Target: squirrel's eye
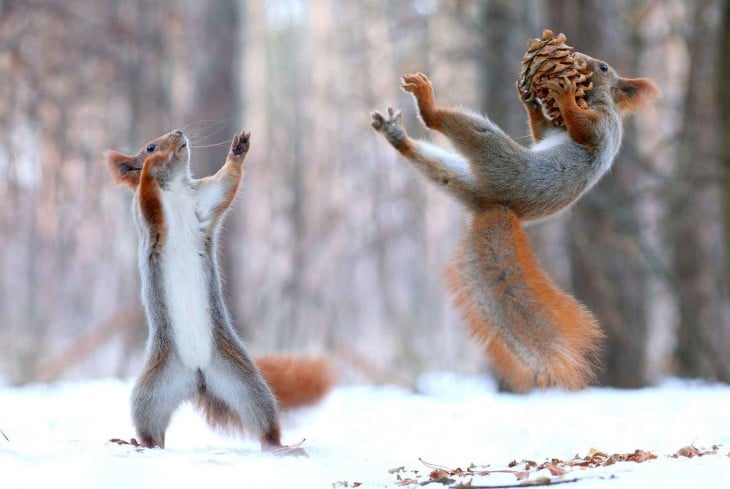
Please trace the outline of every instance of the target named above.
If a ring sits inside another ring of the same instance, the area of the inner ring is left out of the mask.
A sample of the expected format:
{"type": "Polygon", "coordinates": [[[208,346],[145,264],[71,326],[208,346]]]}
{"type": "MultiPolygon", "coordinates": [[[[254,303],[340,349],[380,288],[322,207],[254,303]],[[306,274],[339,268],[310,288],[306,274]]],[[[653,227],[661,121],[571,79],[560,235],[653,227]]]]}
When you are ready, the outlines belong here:
{"type": "Polygon", "coordinates": [[[604,63],[602,63],[598,66],[601,71],[605,73],[608,72],[608,66],[604,63]]]}
{"type": "Polygon", "coordinates": [[[154,144],[149,144],[146,149],[146,150],[148,153],[152,153],[156,148],[156,145],[154,144]]]}

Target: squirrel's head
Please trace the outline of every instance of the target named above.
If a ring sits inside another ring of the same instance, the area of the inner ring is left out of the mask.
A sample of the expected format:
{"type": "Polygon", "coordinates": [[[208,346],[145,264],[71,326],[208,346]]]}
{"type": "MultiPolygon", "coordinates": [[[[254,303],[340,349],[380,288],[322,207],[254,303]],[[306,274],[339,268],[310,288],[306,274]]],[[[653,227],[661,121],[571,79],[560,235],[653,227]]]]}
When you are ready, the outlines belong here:
{"type": "Polygon", "coordinates": [[[169,151],[173,157],[164,165],[163,172],[171,174],[180,171],[187,171],[190,155],[188,138],[178,129],[147,143],[136,155],[128,155],[112,150],[105,151],[104,155],[108,166],[116,182],[127,186],[134,191],[139,183],[140,174],[146,158],[152,154],[161,151],[169,151]]]}
{"type": "Polygon", "coordinates": [[[612,67],[604,61],[579,53],[574,54],[583,59],[587,65],[589,71],[592,75],[590,80],[594,88],[586,94],[586,100],[590,103],[591,97],[601,93],[610,95],[614,103],[618,106],[622,116],[629,115],[643,106],[647,105],[655,99],[661,97],[661,91],[653,81],[647,78],[621,78],[612,67]]]}

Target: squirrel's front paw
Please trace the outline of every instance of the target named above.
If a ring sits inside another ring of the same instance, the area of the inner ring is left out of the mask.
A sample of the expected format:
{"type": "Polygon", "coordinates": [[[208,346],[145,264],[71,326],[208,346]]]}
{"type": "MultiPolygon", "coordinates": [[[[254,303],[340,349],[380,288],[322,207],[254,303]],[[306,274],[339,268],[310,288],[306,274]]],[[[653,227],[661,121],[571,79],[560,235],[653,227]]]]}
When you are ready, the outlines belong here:
{"type": "Polygon", "coordinates": [[[380,111],[374,110],[371,111],[372,127],[378,131],[382,132],[390,126],[394,125],[401,126],[401,111],[394,112],[393,107],[388,107],[388,119],[379,112],[380,111]]]}
{"type": "Polygon", "coordinates": [[[405,139],[406,135],[402,125],[401,114],[401,110],[395,111],[392,107],[388,107],[387,111],[388,115],[387,117],[375,110],[371,111],[371,124],[373,128],[384,135],[391,143],[396,145],[400,143],[405,139]]]}
{"type": "Polygon", "coordinates": [[[431,82],[425,74],[419,72],[415,74],[405,74],[401,79],[401,87],[404,91],[412,93],[419,100],[424,99],[433,98],[433,88],[431,82]]]}
{"type": "Polygon", "coordinates": [[[552,94],[553,98],[557,99],[561,97],[574,96],[575,92],[575,88],[568,79],[561,78],[559,79],[553,79],[545,81],[545,85],[552,94]]]}
{"type": "Polygon", "coordinates": [[[229,156],[236,158],[240,158],[248,152],[250,145],[250,132],[241,132],[236,134],[235,134],[231,143],[229,156]]]}

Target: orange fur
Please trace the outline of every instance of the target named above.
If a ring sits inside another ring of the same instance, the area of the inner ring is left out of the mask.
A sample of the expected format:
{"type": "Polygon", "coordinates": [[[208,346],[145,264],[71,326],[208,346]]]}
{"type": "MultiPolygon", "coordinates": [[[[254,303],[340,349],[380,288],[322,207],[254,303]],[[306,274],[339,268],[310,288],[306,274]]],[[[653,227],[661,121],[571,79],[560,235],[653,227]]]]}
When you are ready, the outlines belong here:
{"type": "Polygon", "coordinates": [[[653,81],[647,78],[636,78],[630,79],[624,78],[620,78],[615,89],[612,90],[612,95],[615,102],[619,107],[622,116],[626,116],[635,112],[642,107],[647,105],[654,99],[661,97],[661,91],[653,81]]]}
{"type": "Polygon", "coordinates": [[[589,109],[583,109],[578,106],[576,100],[574,90],[557,91],[556,100],[563,118],[565,126],[572,140],[578,144],[596,149],[600,143],[598,139],[599,133],[597,130],[597,126],[600,116],[596,113],[589,109]]]}
{"type": "Polygon", "coordinates": [[[278,401],[280,408],[289,409],[317,403],[330,390],[335,380],[334,372],[330,363],[325,358],[309,357],[299,357],[281,354],[257,358],[254,360],[262,375],[273,392],[278,401]]]}
{"type": "Polygon", "coordinates": [[[168,160],[168,153],[158,152],[148,157],[145,161],[140,176],[140,181],[138,189],[139,193],[139,204],[141,212],[149,227],[149,231],[153,241],[155,249],[159,249],[164,239],[165,233],[165,226],[164,215],[159,185],[155,179],[152,172],[153,169],[162,165],[168,160]]]}
{"type": "Polygon", "coordinates": [[[558,289],[540,267],[518,217],[506,207],[496,206],[474,216],[469,230],[448,272],[449,286],[471,332],[485,347],[495,370],[515,390],[524,391],[536,386],[556,385],[570,389],[582,388],[593,379],[592,358],[596,355],[602,334],[592,314],[574,298],[558,289]]]}
{"type": "Polygon", "coordinates": [[[106,150],[104,154],[105,159],[114,179],[115,183],[125,185],[134,191],[139,183],[139,178],[141,167],[136,157],[130,156],[111,150],[106,150]]]}
{"type": "Polygon", "coordinates": [[[401,86],[405,91],[413,94],[417,101],[420,116],[427,127],[437,130],[441,127],[442,114],[439,113],[449,110],[438,106],[435,101],[435,97],[432,86],[426,75],[420,72],[416,74],[407,74],[402,77],[402,82],[401,86]]]}

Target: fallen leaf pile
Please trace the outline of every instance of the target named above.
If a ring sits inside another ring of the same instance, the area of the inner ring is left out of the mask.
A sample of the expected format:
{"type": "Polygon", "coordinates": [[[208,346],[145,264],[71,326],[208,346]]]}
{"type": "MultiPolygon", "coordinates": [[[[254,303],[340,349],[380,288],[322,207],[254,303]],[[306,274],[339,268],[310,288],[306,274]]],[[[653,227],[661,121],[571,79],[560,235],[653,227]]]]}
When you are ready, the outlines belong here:
{"type": "MultiPolygon", "coordinates": [[[[430,471],[426,474],[416,470],[406,470],[405,466],[390,469],[389,473],[396,475],[396,484],[400,486],[440,484],[456,487],[513,487],[549,485],[558,483],[575,482],[579,479],[566,479],[561,477],[573,471],[611,466],[619,462],[642,463],[659,458],[654,452],[637,449],[633,452],[608,454],[598,450],[592,450],[585,456],[581,457],[577,455],[569,460],[553,458],[540,463],[532,460],[513,460],[503,469],[492,468],[488,465],[471,464],[465,468],[458,467],[452,468],[438,465],[419,459],[430,471]],[[518,482],[514,485],[472,486],[473,477],[500,474],[513,474],[518,482]],[[529,479],[534,475],[543,470],[549,472],[550,476],[539,476],[529,479]]],[[[687,445],[668,457],[674,458],[685,457],[690,458],[718,454],[720,447],[714,444],[710,450],[699,449],[693,445],[687,445]]]]}
{"type": "Polygon", "coordinates": [[[577,104],[582,108],[587,108],[585,94],[593,88],[590,79],[592,75],[582,57],[573,53],[573,47],[566,45],[566,36],[561,33],[556,36],[552,31],[545,29],[541,39],[533,39],[528,42],[528,49],[522,59],[522,71],[518,81],[518,88],[524,100],[540,104],[553,125],[557,127],[564,126],[564,121],[556,102],[546,84],[547,80],[562,79],[575,90],[577,104]]]}

